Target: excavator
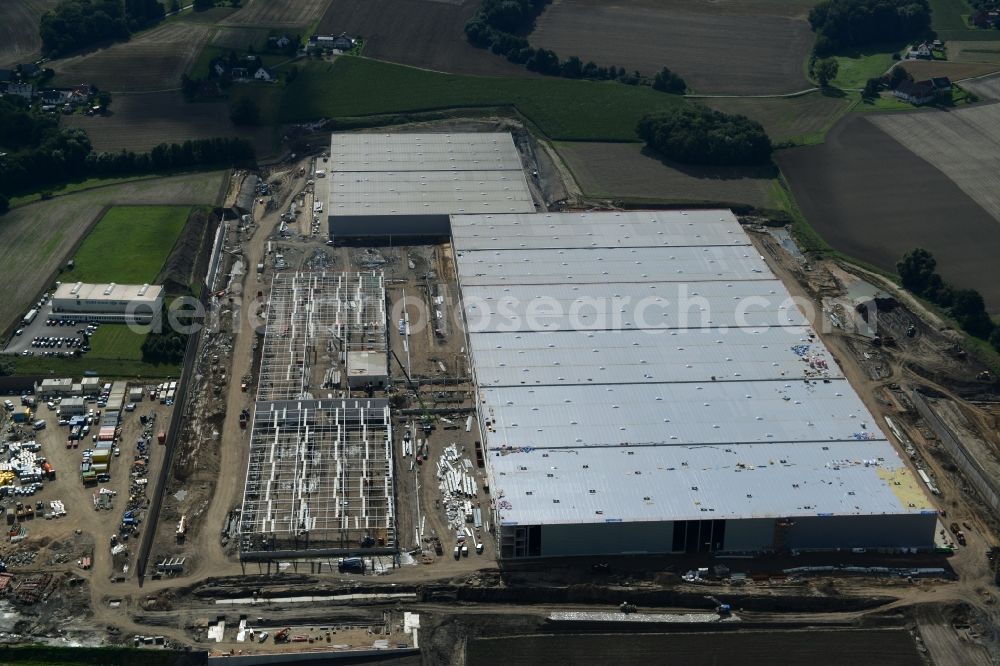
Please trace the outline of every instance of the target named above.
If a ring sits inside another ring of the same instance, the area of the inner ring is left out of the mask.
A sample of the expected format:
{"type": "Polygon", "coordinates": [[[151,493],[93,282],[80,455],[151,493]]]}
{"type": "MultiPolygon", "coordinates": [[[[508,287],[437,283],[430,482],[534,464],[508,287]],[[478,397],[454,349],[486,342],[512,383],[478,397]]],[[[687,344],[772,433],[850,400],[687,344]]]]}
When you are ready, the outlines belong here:
{"type": "Polygon", "coordinates": [[[274,643],[280,643],[287,642],[290,631],[290,627],[285,627],[275,633],[274,638],[274,643]]]}

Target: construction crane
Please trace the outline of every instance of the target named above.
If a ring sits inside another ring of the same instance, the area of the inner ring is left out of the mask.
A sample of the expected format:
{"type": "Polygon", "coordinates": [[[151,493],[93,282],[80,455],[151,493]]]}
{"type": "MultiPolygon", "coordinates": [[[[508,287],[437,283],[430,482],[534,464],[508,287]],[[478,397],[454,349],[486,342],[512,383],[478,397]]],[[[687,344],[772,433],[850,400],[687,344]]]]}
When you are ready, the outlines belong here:
{"type": "Polygon", "coordinates": [[[433,419],[420,395],[418,385],[413,381],[406,368],[397,355],[394,350],[390,349],[391,354],[396,361],[403,373],[409,388],[413,391],[422,412],[421,419],[421,426],[422,430],[425,434],[429,434],[433,429],[433,419]]]}

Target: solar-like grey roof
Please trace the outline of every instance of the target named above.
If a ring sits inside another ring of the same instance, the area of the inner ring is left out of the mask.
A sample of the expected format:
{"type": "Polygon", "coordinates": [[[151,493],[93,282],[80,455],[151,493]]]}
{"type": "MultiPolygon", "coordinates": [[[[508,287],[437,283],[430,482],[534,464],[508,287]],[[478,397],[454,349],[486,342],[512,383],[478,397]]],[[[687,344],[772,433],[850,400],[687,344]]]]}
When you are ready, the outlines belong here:
{"type": "Polygon", "coordinates": [[[521,215],[463,215],[452,218],[452,236],[457,250],[522,249],[609,247],[628,247],[738,245],[751,245],[729,211],[709,210],[686,211],[632,211],[568,213],[548,213],[521,215]]]}
{"type": "Polygon", "coordinates": [[[630,383],[696,382],[718,381],[722,382],[770,379],[840,378],[842,374],[823,345],[817,344],[808,327],[757,328],[657,330],[569,331],[532,335],[517,333],[497,333],[471,336],[470,345],[478,384],[482,387],[630,383]]]}
{"type": "Polygon", "coordinates": [[[683,281],[639,283],[465,286],[465,276],[460,273],[463,306],[468,327],[473,331],[486,332],[633,329],[681,329],[711,327],[803,326],[809,324],[779,280],[688,282],[683,281]]]}
{"type": "Polygon", "coordinates": [[[484,211],[512,213],[535,210],[522,171],[480,171],[335,172],[330,176],[329,215],[445,214],[484,211]]]}
{"type": "Polygon", "coordinates": [[[776,280],[730,211],[695,211],[453,216],[452,229],[491,484],[501,522],[527,524],[796,516],[800,515],[910,513],[932,509],[882,431],[782,283],[776,280]]]}
{"type": "Polygon", "coordinates": [[[630,447],[579,449],[521,449],[502,454],[494,451],[487,456],[500,523],[525,525],[676,520],[791,517],[825,515],[866,515],[935,512],[919,491],[906,494],[917,501],[911,506],[902,504],[895,482],[913,487],[915,481],[891,444],[885,441],[858,442],[630,447]]]}
{"type": "Polygon", "coordinates": [[[498,214],[532,213],[536,210],[512,137],[509,133],[403,134],[350,133],[332,135],[329,179],[328,214],[335,222],[337,217],[446,215],[479,213],[498,214]]]}
{"type": "Polygon", "coordinates": [[[334,171],[477,171],[492,170],[521,171],[522,164],[510,133],[457,133],[453,134],[433,133],[354,133],[332,134],[329,168],[334,171]]]}
{"type": "MultiPolygon", "coordinates": [[[[790,380],[780,381],[662,383],[519,387],[481,387],[479,392],[491,434],[488,448],[519,447],[549,448],[616,445],[733,444],[752,442],[774,442],[841,441],[885,438],[874,419],[845,380],[826,382],[790,380]]],[[[618,369],[611,367],[607,374],[614,374],[618,369]]]]}
{"type": "Polygon", "coordinates": [[[719,247],[684,247],[556,249],[539,252],[526,252],[522,250],[495,250],[455,253],[464,285],[538,284],[567,283],[572,284],[618,282],[656,282],[665,280],[692,282],[719,280],[728,281],[770,278],[774,277],[761,256],[750,246],[723,246],[719,247]]]}

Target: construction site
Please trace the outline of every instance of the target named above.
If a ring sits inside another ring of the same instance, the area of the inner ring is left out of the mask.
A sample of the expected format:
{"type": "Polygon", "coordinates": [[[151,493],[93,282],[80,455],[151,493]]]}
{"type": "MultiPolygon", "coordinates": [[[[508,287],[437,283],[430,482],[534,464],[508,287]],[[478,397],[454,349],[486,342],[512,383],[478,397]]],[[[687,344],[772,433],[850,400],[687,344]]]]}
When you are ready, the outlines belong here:
{"type": "Polygon", "coordinates": [[[244,560],[303,556],[342,555],[365,548],[374,553],[395,553],[395,532],[391,425],[387,399],[348,399],[341,390],[341,376],[371,394],[376,386],[383,388],[387,379],[385,292],[380,273],[289,273],[275,275],[270,288],[256,400],[253,406],[248,468],[240,520],[240,557],[244,560]]]}
{"type": "Polygon", "coordinates": [[[3,553],[15,581],[30,581],[30,604],[11,599],[10,633],[84,641],[99,633],[101,643],[191,647],[217,656],[378,651],[381,663],[485,664],[501,649],[527,664],[539,653],[573,659],[598,635],[620,637],[627,658],[653,659],[665,637],[693,663],[711,663],[712,654],[695,647],[720,636],[758,662],[787,644],[790,658],[819,661],[847,640],[864,654],[892,664],[988,664],[1000,656],[1000,616],[996,604],[1000,392],[993,373],[946,323],[886,279],[833,259],[802,256],[786,232],[767,219],[719,210],[632,211],[582,197],[565,171],[524,128],[506,121],[454,121],[383,133],[315,136],[315,154],[232,177],[228,203],[245,205],[218,228],[216,263],[206,276],[205,323],[180,383],[176,440],[153,459],[143,531],[148,550],[133,548],[127,573],[90,535],[35,529],[3,553]],[[424,188],[442,210],[426,211],[424,188]],[[407,172],[397,189],[386,174],[407,172]],[[369,194],[376,219],[365,220],[369,194]],[[350,204],[342,220],[332,208],[350,204]]]}

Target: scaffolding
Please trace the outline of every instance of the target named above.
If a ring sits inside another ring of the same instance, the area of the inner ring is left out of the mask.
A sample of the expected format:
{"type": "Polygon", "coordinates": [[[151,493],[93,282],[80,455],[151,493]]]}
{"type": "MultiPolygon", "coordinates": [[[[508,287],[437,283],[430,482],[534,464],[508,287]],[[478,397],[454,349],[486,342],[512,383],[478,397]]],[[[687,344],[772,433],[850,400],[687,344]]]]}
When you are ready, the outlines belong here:
{"type": "Polygon", "coordinates": [[[283,273],[275,277],[268,307],[257,398],[252,413],[249,458],[240,523],[240,554],[242,560],[271,560],[356,554],[390,554],[396,552],[390,412],[387,400],[379,398],[353,398],[331,392],[340,387],[337,370],[352,351],[386,355],[384,282],[381,272],[359,273],[283,273]],[[320,389],[332,389],[319,396],[320,389]]]}
{"type": "Polygon", "coordinates": [[[280,273],[274,277],[267,312],[267,320],[258,387],[257,401],[311,399],[317,389],[340,387],[340,370],[356,352],[366,352],[368,358],[377,358],[387,377],[388,369],[384,276],[380,271],[354,273],[336,272],[280,273]]]}

